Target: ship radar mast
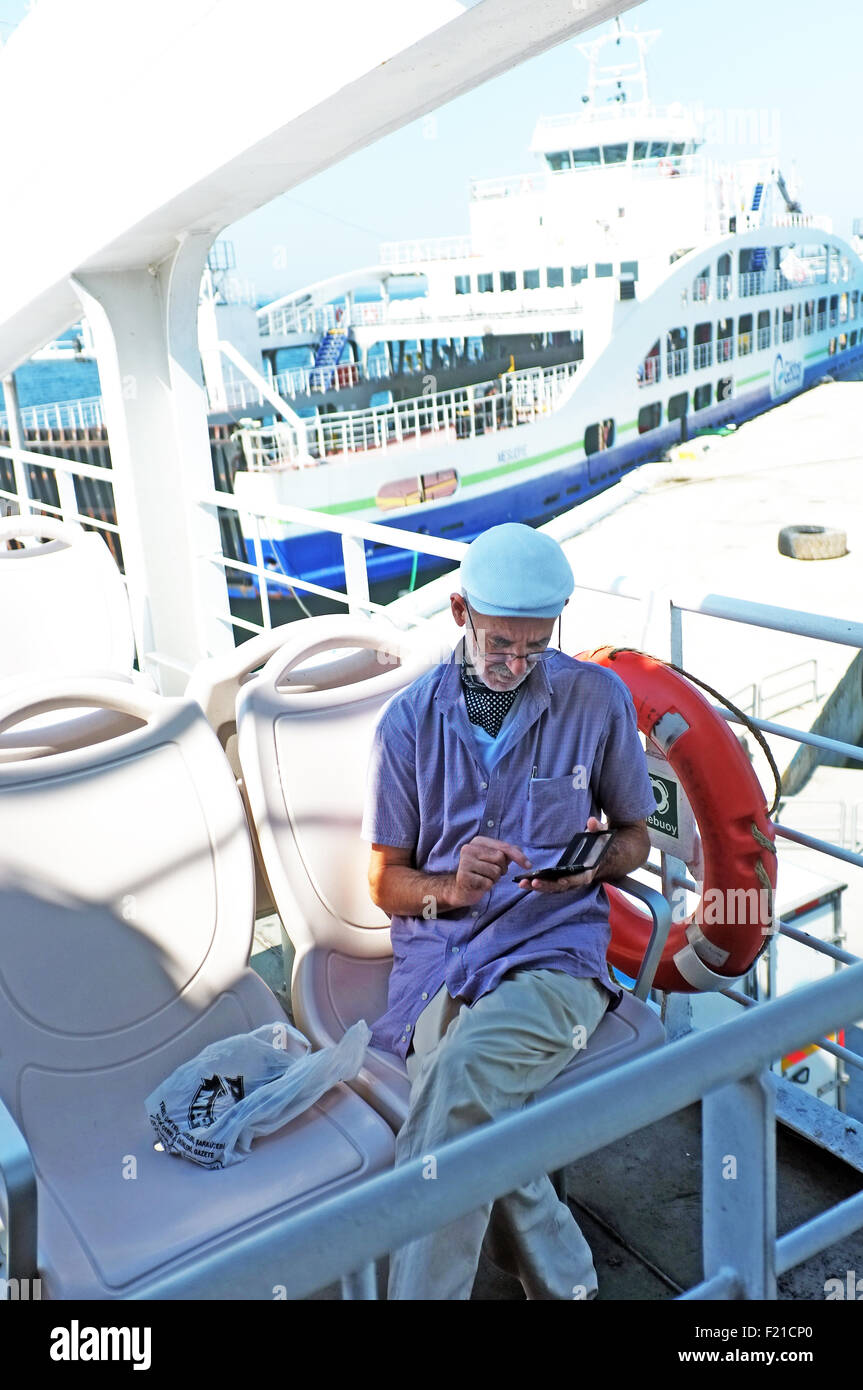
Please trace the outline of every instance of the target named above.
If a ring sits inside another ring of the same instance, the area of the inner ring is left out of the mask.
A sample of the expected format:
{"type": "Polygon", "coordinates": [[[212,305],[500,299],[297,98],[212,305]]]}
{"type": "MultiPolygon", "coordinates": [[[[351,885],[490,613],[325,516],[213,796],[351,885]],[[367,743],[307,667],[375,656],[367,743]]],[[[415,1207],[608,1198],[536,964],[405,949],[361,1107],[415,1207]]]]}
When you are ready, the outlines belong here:
{"type": "Polygon", "coordinates": [[[577,45],[578,50],[587,60],[589,65],[587,94],[582,99],[586,104],[597,105],[597,93],[606,88],[613,89],[607,100],[646,107],[649,103],[647,76],[645,57],[647,51],[661,34],[660,30],[641,32],[634,28],[625,29],[617,16],[613,29],[588,43],[577,45]],[[637,60],[624,63],[619,62],[601,65],[600,58],[603,50],[611,44],[618,48],[623,40],[630,40],[635,43],[638,53],[637,60]]]}

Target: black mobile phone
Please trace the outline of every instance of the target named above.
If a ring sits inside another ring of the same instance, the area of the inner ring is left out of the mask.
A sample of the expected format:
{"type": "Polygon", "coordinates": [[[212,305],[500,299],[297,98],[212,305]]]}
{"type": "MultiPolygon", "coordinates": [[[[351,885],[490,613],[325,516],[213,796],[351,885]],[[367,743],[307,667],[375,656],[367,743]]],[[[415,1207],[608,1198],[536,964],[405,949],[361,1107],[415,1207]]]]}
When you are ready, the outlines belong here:
{"type": "Polygon", "coordinates": [[[612,830],[580,832],[570,841],[556,866],[536,871],[525,871],[512,882],[519,883],[525,879],[537,879],[541,881],[555,881],[561,878],[597,867],[607,851],[616,832],[612,830]]]}

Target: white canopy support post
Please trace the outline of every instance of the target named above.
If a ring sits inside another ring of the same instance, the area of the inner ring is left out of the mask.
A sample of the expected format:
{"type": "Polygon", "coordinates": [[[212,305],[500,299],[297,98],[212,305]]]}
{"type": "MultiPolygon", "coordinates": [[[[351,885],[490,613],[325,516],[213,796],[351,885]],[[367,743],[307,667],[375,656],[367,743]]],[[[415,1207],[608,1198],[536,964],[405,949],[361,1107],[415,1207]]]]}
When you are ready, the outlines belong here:
{"type": "Polygon", "coordinates": [[[137,644],[142,663],[166,694],[182,693],[187,673],[199,660],[234,647],[225,571],[208,557],[222,550],[217,513],[198,500],[214,488],[205,397],[197,338],[198,292],[211,237],[197,232],[184,238],[173,254],[158,267],[82,272],[72,281],[93,329],[112,459],[112,479],[137,644]]]}
{"type": "Polygon", "coordinates": [[[12,460],[13,473],[18,500],[19,512],[22,516],[31,513],[27,468],[21,456],[23,435],[22,430],[17,390],[14,375],[10,374],[3,379],[3,388],[12,460]]]}

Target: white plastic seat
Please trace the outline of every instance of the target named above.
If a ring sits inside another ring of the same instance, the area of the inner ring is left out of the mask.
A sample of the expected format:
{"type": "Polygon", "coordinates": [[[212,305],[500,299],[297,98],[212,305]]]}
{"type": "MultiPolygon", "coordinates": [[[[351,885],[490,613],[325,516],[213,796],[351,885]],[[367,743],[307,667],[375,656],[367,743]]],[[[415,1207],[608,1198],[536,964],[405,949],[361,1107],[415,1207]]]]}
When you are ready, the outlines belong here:
{"type": "MultiPolygon", "coordinates": [[[[391,1129],[342,1084],[279,1132],[256,1142],[248,1159],[235,1167],[209,1172],[157,1150],[143,1101],[160,1081],[214,1040],[285,1020],[279,1002],[248,964],[253,932],[253,868],[243,809],[231,770],[197,703],[157,696],[120,683],[79,681],[46,686],[41,699],[8,698],[0,704],[0,732],[24,717],[77,706],[117,710],[137,720],[137,727],[107,742],[0,767],[0,1137],[11,1117],[30,1149],[38,1180],[38,1268],[44,1297],[95,1299],[156,1296],[271,1299],[279,1282],[279,1234],[299,1207],[389,1166],[394,1156],[391,1129]],[[231,1276],[233,1251],[254,1254],[255,1277],[238,1286],[231,1276]]],[[[10,1203],[10,1236],[27,1228],[28,1202],[10,1203]]],[[[34,1269],[20,1267],[20,1239],[8,1277],[33,1277],[34,1269]]],[[[7,1166],[0,1138],[0,1173],[7,1166]]]]}
{"type": "MultiPolygon", "coordinates": [[[[245,802],[246,794],[237,752],[236,709],[240,690],[284,645],[320,633],[320,618],[298,620],[258,634],[231,651],[199,662],[190,676],[184,695],[198,703],[218,737],[236,777],[245,802]]],[[[380,671],[375,650],[369,647],[361,647],[353,651],[343,652],[332,661],[307,663],[283,676],[295,693],[345,686],[366,679],[380,671]]],[[[264,868],[253,822],[249,815],[249,828],[255,850],[256,916],[268,915],[276,910],[264,868]]],[[[354,620],[361,625],[365,620],[368,630],[380,633],[380,621],[376,626],[360,617],[354,620]]]]}
{"type": "MultiPolygon", "coordinates": [[[[295,951],[291,993],[295,1022],[318,1047],[334,1042],[360,1016],[371,1022],[384,1013],[392,959],[387,916],[370,901],[367,878],[369,846],[359,838],[372,733],[387,701],[442,657],[438,650],[423,650],[415,636],[403,637],[394,645],[402,664],[381,666],[379,675],[340,689],[297,691],[285,688],[285,677],[298,663],[329,648],[376,640],[374,632],[338,618],[323,620],[316,639],[313,628],[296,634],[240,692],[237,709],[238,749],[248,803],[277,910],[295,951]]],[[[665,1041],[658,1015],[644,1002],[670,920],[670,909],[660,895],[628,878],[622,886],[646,903],[654,919],[654,937],[637,998],[627,994],[617,1012],[606,1016],[589,1043],[548,1091],[561,1088],[645,1052],[665,1041]]],[[[382,1049],[369,1049],[366,1066],[352,1085],[398,1130],[405,1120],[410,1087],[402,1059],[382,1049]]],[[[376,636],[386,652],[393,652],[392,634],[385,630],[376,636]]]]}
{"type": "Polygon", "coordinates": [[[0,679],[28,673],[50,677],[104,674],[129,674],[135,661],[134,639],[128,600],[122,577],[101,535],[45,516],[16,516],[0,519],[0,679]],[[24,549],[10,549],[7,544],[15,538],[25,542],[24,549]],[[43,544],[31,543],[41,536],[46,538],[43,544]]]}
{"type": "MultiPolygon", "coordinates": [[[[0,520],[0,699],[32,680],[85,676],[143,680],[134,670],[135,648],[129,602],[121,575],[101,535],[48,516],[10,516],[0,520]],[[24,548],[10,549],[12,540],[20,540],[24,548]]],[[[81,711],[30,720],[0,741],[0,763],[99,741],[134,728],[134,721],[118,712],[81,711]]]]}

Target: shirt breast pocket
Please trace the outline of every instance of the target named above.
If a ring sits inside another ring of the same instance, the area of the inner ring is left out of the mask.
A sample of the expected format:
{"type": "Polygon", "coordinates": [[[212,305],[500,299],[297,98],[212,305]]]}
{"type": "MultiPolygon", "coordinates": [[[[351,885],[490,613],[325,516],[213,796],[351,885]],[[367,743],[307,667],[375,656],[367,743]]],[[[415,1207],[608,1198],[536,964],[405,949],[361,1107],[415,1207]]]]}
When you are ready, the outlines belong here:
{"type": "Polygon", "coordinates": [[[589,790],[575,785],[576,779],[570,776],[545,779],[531,779],[525,817],[524,838],[529,846],[537,848],[556,848],[562,851],[577,832],[585,828],[590,811],[589,790]]]}

